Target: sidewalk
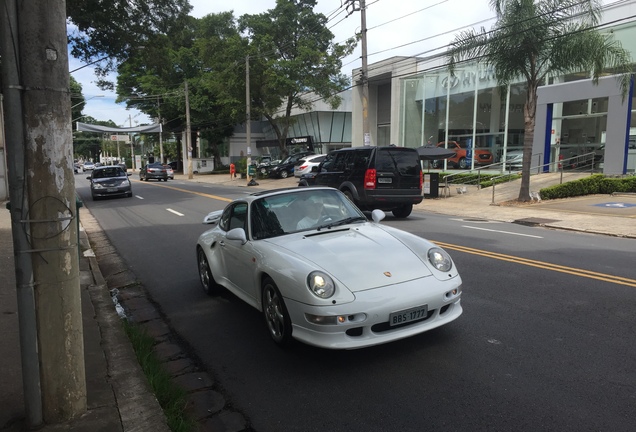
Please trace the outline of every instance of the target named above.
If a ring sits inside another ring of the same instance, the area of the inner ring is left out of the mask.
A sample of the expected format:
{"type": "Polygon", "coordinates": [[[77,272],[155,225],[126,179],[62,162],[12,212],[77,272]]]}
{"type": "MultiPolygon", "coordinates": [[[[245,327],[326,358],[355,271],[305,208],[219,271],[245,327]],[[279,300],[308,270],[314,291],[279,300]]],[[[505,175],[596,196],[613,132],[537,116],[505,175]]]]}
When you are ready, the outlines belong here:
{"type": "MultiPolygon", "coordinates": [[[[74,431],[83,432],[140,431],[159,432],[168,431],[164,416],[141,371],[128,340],[123,332],[109,290],[136,285],[135,277],[125,268],[88,210],[80,208],[80,242],[81,246],[80,275],[84,329],[88,408],[87,413],[67,424],[42,427],[41,431],[74,431]]],[[[494,197],[491,188],[479,190],[474,186],[466,186],[466,193],[458,194],[455,187],[451,188],[451,197],[426,199],[413,210],[445,214],[454,217],[511,222],[631,238],[636,238],[636,195],[598,196],[515,205],[508,203],[518,195],[519,182],[496,186],[494,197]]],[[[193,411],[202,425],[200,430],[221,431],[242,431],[248,424],[241,414],[227,408],[223,397],[206,375],[196,368],[169,337],[169,330],[153,306],[144,296],[143,289],[126,288],[118,295],[125,300],[127,309],[134,311],[136,317],[152,335],[162,339],[156,350],[183,386],[193,391],[193,411]]],[[[15,273],[10,215],[3,202],[0,211],[0,278],[3,282],[0,288],[0,355],[3,359],[0,371],[0,431],[23,431],[24,411],[15,284],[15,273]]],[[[273,189],[297,186],[297,179],[257,179],[258,186],[248,186],[245,179],[230,180],[229,175],[194,175],[192,179],[178,173],[172,183],[194,182],[243,187],[247,190],[273,189]]],[[[532,179],[531,191],[559,181],[554,175],[543,175],[532,179]]]]}

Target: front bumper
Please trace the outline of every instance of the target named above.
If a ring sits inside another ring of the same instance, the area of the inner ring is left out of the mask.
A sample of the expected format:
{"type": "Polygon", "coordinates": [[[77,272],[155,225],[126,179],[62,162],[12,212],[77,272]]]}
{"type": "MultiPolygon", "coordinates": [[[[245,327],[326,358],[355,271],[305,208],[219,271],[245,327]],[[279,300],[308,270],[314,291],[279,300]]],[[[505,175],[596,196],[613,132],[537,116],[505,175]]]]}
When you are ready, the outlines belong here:
{"type": "Polygon", "coordinates": [[[285,299],[293,327],[292,336],[307,344],[330,349],[356,349],[385,343],[401,339],[425,332],[453,321],[462,314],[461,299],[461,280],[459,276],[447,281],[440,281],[431,276],[395,285],[355,293],[356,298],[353,302],[341,305],[323,306],[313,306],[285,299]],[[429,314],[426,318],[400,326],[390,327],[388,323],[390,313],[401,311],[421,305],[427,305],[429,314]],[[318,325],[308,321],[306,314],[321,316],[348,316],[354,319],[343,324],[318,325]],[[456,295],[446,296],[453,289],[460,290],[456,295]]]}

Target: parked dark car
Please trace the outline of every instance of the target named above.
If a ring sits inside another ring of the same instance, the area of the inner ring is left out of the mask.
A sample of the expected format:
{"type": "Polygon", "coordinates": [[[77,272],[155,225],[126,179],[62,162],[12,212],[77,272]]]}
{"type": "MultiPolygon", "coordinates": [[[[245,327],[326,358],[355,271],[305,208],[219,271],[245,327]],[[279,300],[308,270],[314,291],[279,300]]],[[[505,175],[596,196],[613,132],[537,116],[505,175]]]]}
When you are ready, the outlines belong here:
{"type": "Polygon", "coordinates": [[[158,162],[147,164],[140,169],[139,175],[141,181],[146,180],[152,179],[167,181],[168,179],[168,173],[166,167],[162,164],[158,162]]]}
{"type": "Polygon", "coordinates": [[[279,178],[286,178],[293,174],[295,165],[297,165],[305,156],[314,154],[314,152],[304,151],[290,155],[280,163],[276,165],[270,167],[268,172],[270,177],[279,178]]]}
{"type": "Polygon", "coordinates": [[[329,186],[340,190],[362,210],[369,211],[375,209],[391,211],[396,218],[405,218],[409,216],[414,205],[422,202],[422,175],[419,156],[416,148],[392,147],[358,147],[335,150],[329,153],[324,161],[317,167],[313,168],[311,173],[302,175],[298,186],[329,186]]]}
{"type": "Polygon", "coordinates": [[[93,169],[90,176],[86,177],[90,182],[91,194],[93,201],[103,197],[116,196],[120,196],[133,197],[131,183],[129,179],[130,173],[126,173],[120,166],[101,166],[93,169]]]}

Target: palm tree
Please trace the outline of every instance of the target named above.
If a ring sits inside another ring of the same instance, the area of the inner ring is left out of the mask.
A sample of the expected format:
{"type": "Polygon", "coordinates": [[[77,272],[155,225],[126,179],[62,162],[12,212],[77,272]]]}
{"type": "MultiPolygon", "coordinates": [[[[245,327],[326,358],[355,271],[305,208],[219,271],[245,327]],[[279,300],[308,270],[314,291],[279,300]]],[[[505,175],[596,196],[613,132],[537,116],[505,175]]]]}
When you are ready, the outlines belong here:
{"type": "Polygon", "coordinates": [[[456,64],[461,61],[478,59],[493,67],[499,87],[504,93],[512,81],[525,78],[527,94],[524,106],[524,134],[522,178],[519,196],[519,201],[530,201],[530,169],[538,87],[545,84],[547,75],[557,76],[580,71],[590,71],[594,84],[602,76],[611,73],[616,74],[624,96],[628,93],[632,70],[630,55],[610,34],[603,34],[595,30],[600,23],[601,5],[600,0],[490,0],[490,6],[496,13],[497,20],[490,32],[482,27],[480,31],[470,30],[459,33],[452,43],[448,53],[450,72],[454,72],[456,64]]]}

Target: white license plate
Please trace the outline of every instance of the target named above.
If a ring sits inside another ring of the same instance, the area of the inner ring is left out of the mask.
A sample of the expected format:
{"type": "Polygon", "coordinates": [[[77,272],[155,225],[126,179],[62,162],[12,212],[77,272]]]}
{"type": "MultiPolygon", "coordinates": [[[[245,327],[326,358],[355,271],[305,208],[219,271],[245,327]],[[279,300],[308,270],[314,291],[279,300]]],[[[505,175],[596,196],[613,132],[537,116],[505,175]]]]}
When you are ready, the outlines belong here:
{"type": "Polygon", "coordinates": [[[396,312],[390,314],[389,319],[389,325],[391,326],[398,325],[418,320],[426,317],[428,312],[427,305],[417,307],[396,312]]]}
{"type": "Polygon", "coordinates": [[[106,192],[110,193],[114,193],[117,192],[117,188],[107,188],[106,192]]]}
{"type": "Polygon", "coordinates": [[[382,177],[378,178],[378,183],[383,183],[385,184],[392,183],[392,178],[385,178],[382,177]]]}

